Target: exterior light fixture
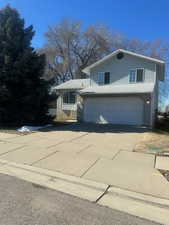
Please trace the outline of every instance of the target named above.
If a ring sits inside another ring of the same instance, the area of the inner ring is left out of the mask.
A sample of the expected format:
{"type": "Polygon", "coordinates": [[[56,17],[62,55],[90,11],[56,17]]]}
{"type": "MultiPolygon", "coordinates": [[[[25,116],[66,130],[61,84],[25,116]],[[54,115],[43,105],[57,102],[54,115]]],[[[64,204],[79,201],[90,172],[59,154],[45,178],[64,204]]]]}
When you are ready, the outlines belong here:
{"type": "Polygon", "coordinates": [[[146,104],[150,104],[150,100],[146,100],[146,104]]]}

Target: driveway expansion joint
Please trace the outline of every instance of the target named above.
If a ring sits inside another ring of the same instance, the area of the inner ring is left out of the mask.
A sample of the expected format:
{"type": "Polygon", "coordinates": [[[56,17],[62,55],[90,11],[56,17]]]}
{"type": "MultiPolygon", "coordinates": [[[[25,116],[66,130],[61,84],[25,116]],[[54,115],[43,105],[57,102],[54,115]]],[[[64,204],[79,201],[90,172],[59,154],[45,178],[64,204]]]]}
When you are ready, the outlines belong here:
{"type": "Polygon", "coordinates": [[[83,134],[77,137],[71,139],[69,142],[72,142],[81,138],[88,135],[90,133],[86,133],[84,134],[83,134]]]}
{"type": "Polygon", "coordinates": [[[23,145],[23,146],[18,147],[8,151],[0,154],[0,157],[4,155],[9,153],[14,152],[21,149],[25,147],[27,145],[23,145]]]}
{"type": "Polygon", "coordinates": [[[76,153],[79,154],[83,152],[93,146],[93,144],[91,144],[83,148],[79,151],[76,153]]]}
{"type": "Polygon", "coordinates": [[[61,144],[65,143],[65,141],[60,141],[62,142],[59,142],[53,145],[46,147],[48,149],[52,148],[61,144]]]}
{"type": "Polygon", "coordinates": [[[56,150],[57,151],[53,152],[50,154],[46,156],[39,159],[40,160],[34,161],[34,162],[30,164],[32,166],[37,163],[48,158],[49,157],[50,157],[60,151],[56,150]]]}
{"type": "Polygon", "coordinates": [[[101,159],[99,158],[97,159],[96,159],[94,163],[79,177],[82,178],[94,165],[101,159]]]}
{"type": "Polygon", "coordinates": [[[118,154],[122,151],[124,150],[120,150],[110,159],[113,160],[114,160],[118,154]]]}

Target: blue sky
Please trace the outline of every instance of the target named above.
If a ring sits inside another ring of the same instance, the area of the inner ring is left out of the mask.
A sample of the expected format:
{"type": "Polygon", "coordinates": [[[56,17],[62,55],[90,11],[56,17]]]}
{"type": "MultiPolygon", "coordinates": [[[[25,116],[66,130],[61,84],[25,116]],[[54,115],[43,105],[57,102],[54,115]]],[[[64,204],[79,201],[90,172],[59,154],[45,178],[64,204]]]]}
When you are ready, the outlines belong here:
{"type": "Polygon", "coordinates": [[[161,39],[166,41],[169,40],[169,0],[122,0],[118,1],[110,0],[44,0],[0,0],[0,7],[2,7],[8,3],[12,6],[18,9],[21,15],[25,20],[27,25],[33,24],[36,34],[33,41],[33,45],[36,47],[40,47],[45,43],[44,34],[48,30],[48,26],[60,22],[61,19],[65,18],[69,18],[75,20],[82,20],[85,26],[92,24],[96,24],[101,23],[105,24],[114,29],[123,33],[129,37],[134,37],[139,38],[143,40],[150,40],[161,39]]]}

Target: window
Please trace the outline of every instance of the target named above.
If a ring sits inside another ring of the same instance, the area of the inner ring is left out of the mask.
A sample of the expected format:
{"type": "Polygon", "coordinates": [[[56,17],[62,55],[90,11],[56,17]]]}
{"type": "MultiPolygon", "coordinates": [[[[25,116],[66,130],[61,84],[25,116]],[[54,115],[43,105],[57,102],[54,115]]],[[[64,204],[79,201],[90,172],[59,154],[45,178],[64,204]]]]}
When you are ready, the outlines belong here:
{"type": "Polygon", "coordinates": [[[110,82],[110,72],[105,72],[104,77],[104,84],[109,84],[110,82]]]}
{"type": "Polygon", "coordinates": [[[103,85],[104,83],[104,72],[99,72],[98,75],[98,83],[99,85],[103,85]]]}
{"type": "Polygon", "coordinates": [[[139,82],[143,82],[144,76],[144,70],[145,69],[140,68],[136,69],[130,70],[129,78],[129,82],[132,83],[139,82]]]}
{"type": "Polygon", "coordinates": [[[136,76],[136,70],[130,70],[130,75],[129,79],[130,83],[135,82],[136,78],[135,80],[136,76]]]}
{"type": "Polygon", "coordinates": [[[65,94],[64,92],[63,99],[63,103],[66,104],[75,104],[76,103],[76,99],[75,92],[66,92],[65,94]]]}
{"type": "Polygon", "coordinates": [[[98,84],[100,85],[109,84],[110,82],[110,72],[99,72],[98,75],[98,84]]]}
{"type": "Polygon", "coordinates": [[[143,82],[143,78],[144,70],[142,69],[137,69],[137,82],[143,82]]]}

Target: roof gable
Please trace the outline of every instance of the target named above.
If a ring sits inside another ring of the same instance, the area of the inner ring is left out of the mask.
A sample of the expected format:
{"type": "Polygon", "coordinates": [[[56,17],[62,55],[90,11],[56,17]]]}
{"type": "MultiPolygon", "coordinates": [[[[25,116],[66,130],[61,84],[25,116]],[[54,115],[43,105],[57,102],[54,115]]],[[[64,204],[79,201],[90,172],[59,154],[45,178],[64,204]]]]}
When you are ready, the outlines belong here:
{"type": "Polygon", "coordinates": [[[119,49],[115,51],[108,55],[104,57],[100,60],[99,60],[91,65],[87,67],[82,71],[87,74],[91,73],[90,72],[90,68],[91,69],[101,64],[112,57],[118,54],[118,53],[122,53],[134,56],[135,57],[141,58],[145,60],[147,60],[151,62],[153,62],[157,64],[163,65],[164,67],[165,63],[165,62],[161,60],[160,60],[150,57],[139,54],[129,51],[121,49],[119,49]]]}

